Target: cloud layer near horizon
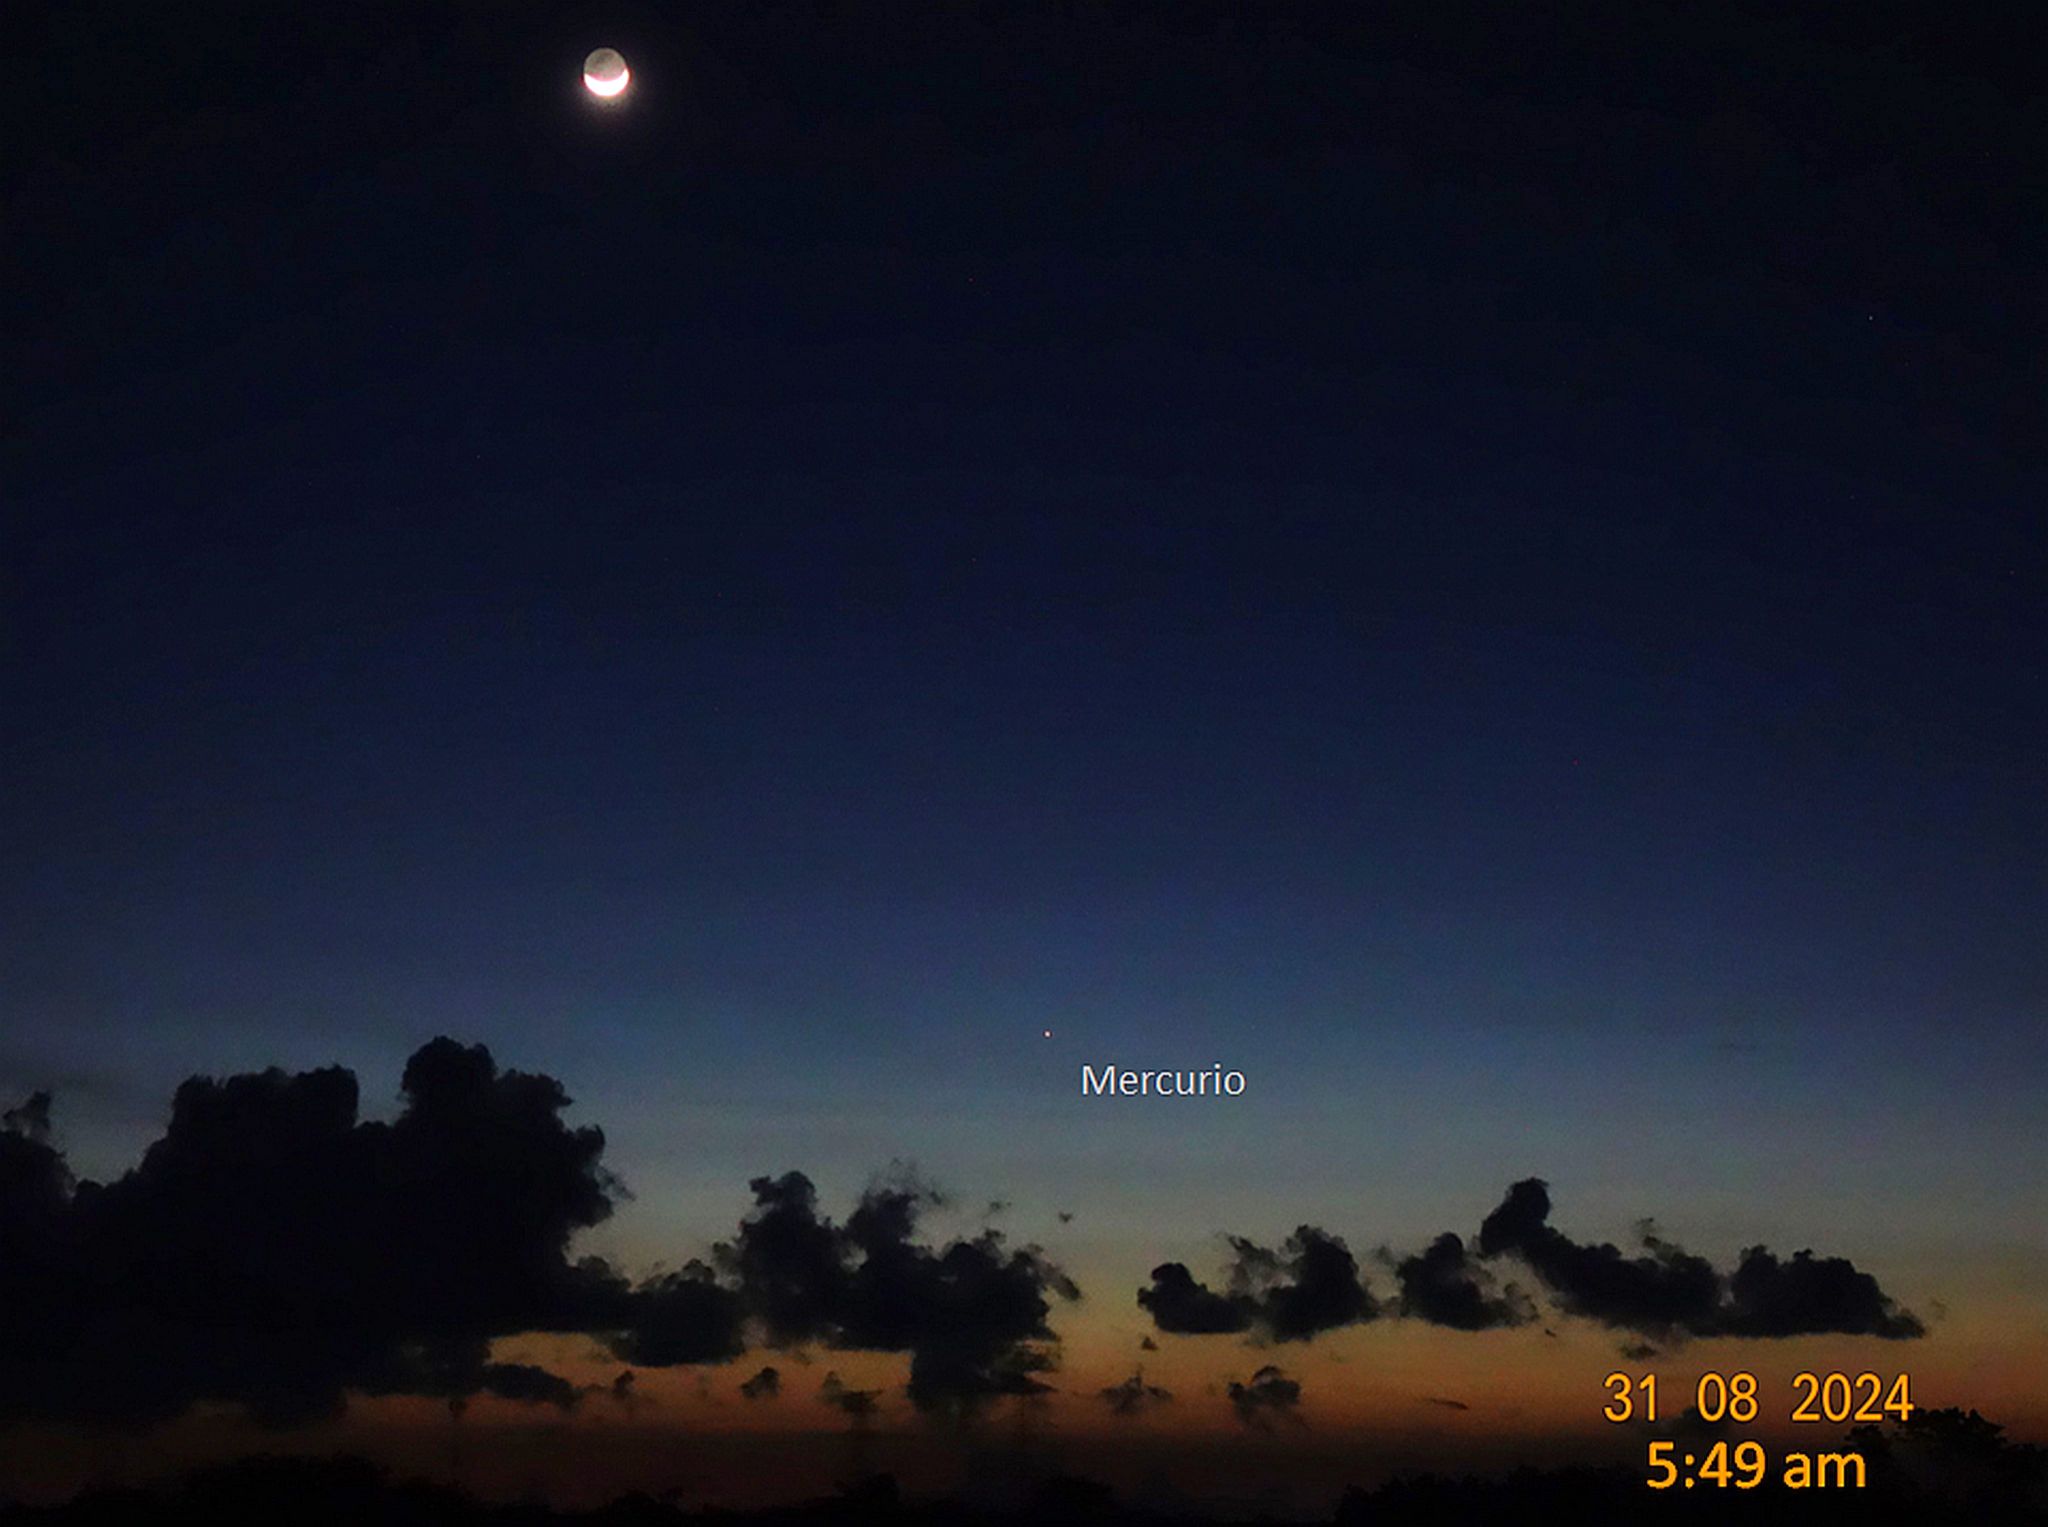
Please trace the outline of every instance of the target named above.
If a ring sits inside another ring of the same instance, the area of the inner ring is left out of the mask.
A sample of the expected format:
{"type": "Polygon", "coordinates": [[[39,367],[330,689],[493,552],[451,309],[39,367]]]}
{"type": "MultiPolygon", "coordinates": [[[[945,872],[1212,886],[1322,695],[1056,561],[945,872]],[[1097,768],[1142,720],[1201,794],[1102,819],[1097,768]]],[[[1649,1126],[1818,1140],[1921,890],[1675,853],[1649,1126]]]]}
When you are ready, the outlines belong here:
{"type": "Polygon", "coordinates": [[[357,1079],[343,1068],[190,1079],[176,1091],[169,1125],[136,1167],[112,1183],[76,1182],[51,1139],[49,1096],[40,1094],[0,1118],[0,1425],[39,1419],[134,1426],[172,1418],[201,1400],[241,1405],[263,1423],[287,1427],[335,1413],[349,1393],[433,1395],[457,1404],[477,1393],[570,1407],[581,1391],[540,1366],[492,1361],[494,1339],[531,1332],[586,1333],[625,1363],[651,1367],[727,1362],[753,1347],[804,1344],[910,1354],[909,1398],[924,1412],[964,1414],[996,1396],[1036,1392],[1056,1361],[1049,1302],[1080,1292],[1034,1248],[1010,1249],[994,1230],[937,1247],[918,1240],[918,1215],[936,1196],[916,1183],[872,1188],[842,1227],[818,1213],[812,1184],[799,1173],[754,1180],[755,1208],[710,1258],[636,1284],[601,1258],[570,1259],[573,1236],[607,1219],[623,1189],[602,1167],[603,1132],[562,1121],[570,1098],[554,1078],[498,1068],[488,1051],[442,1038],[419,1049],[403,1071],[404,1109],[391,1124],[360,1121],[357,1079]]]}
{"type": "Polygon", "coordinates": [[[1160,1264],[1136,1297],[1160,1331],[1183,1335],[1242,1334],[1267,1342],[1306,1341],[1323,1332],[1393,1314],[1456,1330],[1475,1331],[1529,1323],[1537,1317],[1535,1301],[1514,1283],[1499,1281],[1496,1265],[1524,1266],[1562,1312],[1661,1341],[1723,1336],[1774,1337],[1829,1333],[1904,1339],[1924,1335],[1923,1324],[1846,1259],[1800,1251],[1785,1260],[1761,1245],[1746,1248],[1729,1274],[1645,1228],[1639,1253],[1631,1255],[1608,1243],[1579,1243],[1551,1226],[1547,1183],[1532,1177],[1515,1183],[1483,1222],[1475,1243],[1447,1231],[1414,1256],[1383,1254],[1395,1277],[1398,1295],[1384,1305],[1369,1291],[1342,1240],[1313,1226],[1301,1226],[1277,1253],[1236,1236],[1226,1286],[1220,1291],[1198,1281],[1182,1262],[1160,1264]]]}
{"type": "MultiPolygon", "coordinates": [[[[1009,1247],[993,1229],[938,1245],[920,1237],[920,1217],[940,1200],[929,1186],[900,1176],[870,1188],[842,1224],[820,1212],[813,1183],[797,1171],[752,1180],[753,1207],[706,1257],[636,1282],[606,1260],[570,1255],[575,1236],[608,1218],[624,1190],[603,1167],[603,1132],[563,1121],[570,1098],[554,1077],[500,1069],[487,1050],[439,1038],[414,1053],[403,1072],[403,1111],[390,1123],[360,1120],[357,1079],[343,1068],[190,1079],[177,1089],[168,1126],[135,1167],[111,1183],[76,1182],[52,1139],[50,1098],[42,1093],[0,1116],[0,1425],[37,1420],[137,1426],[172,1418],[200,1401],[239,1405],[264,1424],[286,1427],[334,1414],[352,1393],[428,1395],[458,1406],[478,1393],[569,1408],[585,1392],[548,1368],[493,1360],[497,1339],[534,1332],[582,1334],[633,1367],[723,1364],[752,1351],[812,1347],[908,1354],[907,1398],[924,1414],[969,1415],[999,1398],[1039,1394],[1058,1359],[1051,1307],[1081,1292],[1037,1247],[1009,1247]]],[[[1646,1230],[1638,1253],[1572,1239],[1551,1225],[1548,1187],[1533,1177],[1514,1184],[1471,1240],[1446,1232],[1415,1255],[1381,1254],[1395,1291],[1376,1296],[1342,1238],[1305,1224],[1276,1249],[1234,1236],[1228,1281],[1212,1289],[1178,1262],[1159,1265],[1137,1297],[1159,1331],[1289,1342],[1380,1319],[1406,1318],[1470,1332],[1535,1320],[1536,1298],[1501,1275],[1522,1268],[1559,1311],[1653,1340],[1830,1332],[1906,1339],[1923,1326],[1846,1259],[1750,1247],[1728,1274],[1646,1230]]],[[[1294,1412],[1300,1391],[1246,1385],[1239,1413],[1294,1412]]],[[[1164,1399],[1140,1383],[1101,1394],[1122,1415],[1164,1399]]],[[[872,1414],[880,1394],[848,1391],[823,1397],[849,1414],[872,1414]]],[[[750,1398],[772,1398],[781,1377],[771,1366],[741,1387],[750,1398]]],[[[631,1398],[625,1374],[608,1392],[631,1398]]]]}

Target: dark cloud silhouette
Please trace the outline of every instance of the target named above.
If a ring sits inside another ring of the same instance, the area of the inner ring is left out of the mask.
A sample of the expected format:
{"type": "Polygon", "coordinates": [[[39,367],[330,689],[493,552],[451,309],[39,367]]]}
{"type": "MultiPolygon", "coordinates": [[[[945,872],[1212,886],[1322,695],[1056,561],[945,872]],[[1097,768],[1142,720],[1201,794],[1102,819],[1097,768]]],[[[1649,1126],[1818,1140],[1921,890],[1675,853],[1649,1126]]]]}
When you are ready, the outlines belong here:
{"type": "Polygon", "coordinates": [[[1177,1334],[1232,1334],[1249,1332],[1273,1341],[1307,1340],[1327,1330],[1371,1320],[1379,1314],[1378,1305],[1359,1277],[1357,1262],[1342,1240],[1311,1226],[1302,1226],[1276,1251],[1241,1237],[1229,1237],[1235,1255],[1228,1292],[1220,1293],[1197,1281],[1183,1263],[1167,1263],[1154,1268],[1150,1287],[1138,1291],[1138,1303],[1151,1313],[1158,1330],[1177,1334]]]}
{"type": "Polygon", "coordinates": [[[1710,1422],[1705,1419],[1696,1405],[1688,1405],[1676,1416],[1651,1424],[1650,1429],[1656,1435],[1670,1437],[1676,1440],[1706,1442],[1732,1435],[1737,1427],[1725,1414],[1718,1420],[1710,1422]]]}
{"type": "MultiPolygon", "coordinates": [[[[580,1393],[564,1379],[541,1367],[529,1364],[485,1363],[478,1369],[477,1389],[501,1398],[534,1403],[548,1403],[565,1410],[575,1406],[580,1393]]],[[[623,1397],[614,1385],[614,1398],[623,1397]]],[[[631,1386],[628,1374],[627,1395],[631,1386]]]]}
{"type": "Polygon", "coordinates": [[[1175,1334],[1235,1334],[1251,1329],[1254,1312],[1249,1298],[1221,1295],[1195,1279],[1185,1264],[1175,1262],[1159,1265],[1152,1270],[1150,1287],[1138,1290],[1137,1303],[1150,1312],[1159,1331],[1175,1334]]]}
{"type": "Polygon", "coordinates": [[[1531,1177],[1512,1185],[1502,1203],[1482,1222],[1478,1245],[1483,1256],[1517,1255],[1533,1270],[1565,1310],[1609,1325],[1647,1333],[1706,1329],[1711,1324],[1720,1294],[1721,1279],[1709,1262],[1650,1236],[1643,1254],[1631,1258],[1610,1243],[1580,1244],[1546,1224],[1551,1206],[1545,1182],[1531,1177]]]}
{"type": "Polygon", "coordinates": [[[1469,1411],[1471,1407],[1467,1403],[1453,1398],[1433,1396],[1422,1397],[1424,1403],[1461,1412],[1469,1411]]]}
{"type": "Polygon", "coordinates": [[[1341,1239],[1305,1224],[1276,1252],[1245,1239],[1230,1238],[1238,1259],[1233,1274],[1233,1291],[1251,1299],[1256,1327],[1276,1341],[1306,1340],[1322,1332],[1375,1319],[1379,1306],[1361,1282],[1356,1260],[1341,1239]]]}
{"type": "MultiPolygon", "coordinates": [[[[1393,1269],[1399,1291],[1386,1312],[1468,1332],[1528,1324],[1538,1318],[1534,1301],[1513,1283],[1500,1283],[1490,1263],[1509,1257],[1525,1264],[1560,1309],[1645,1339],[1623,1353],[1651,1354],[1653,1343],[1714,1336],[1778,1337],[1829,1332],[1903,1339],[1924,1335],[1925,1326],[1847,1260],[1801,1251],[1784,1260],[1761,1245],[1746,1249],[1730,1275],[1663,1237],[1652,1220],[1638,1222],[1639,1252],[1574,1240],[1549,1224],[1551,1198],[1542,1179],[1516,1181],[1482,1223],[1475,1243],[1445,1232],[1421,1252],[1403,1257],[1379,1253],[1393,1269]]],[[[1271,1341],[1307,1340],[1324,1331],[1373,1319],[1381,1313],[1342,1240],[1312,1226],[1301,1226],[1278,1252],[1232,1236],[1235,1263],[1223,1292],[1202,1283],[1181,1262],[1160,1264],[1136,1298],[1162,1332],[1177,1334],[1248,1334],[1271,1341]]]]}
{"type": "Polygon", "coordinates": [[[1724,1336],[1782,1337],[1825,1333],[1856,1334],[1902,1339],[1924,1335],[1922,1322],[1883,1293],[1875,1279],[1841,1258],[1819,1258],[1804,1250],[1785,1262],[1760,1245],[1744,1251],[1733,1274],[1725,1277],[1707,1261],[1662,1238],[1649,1221],[1641,1226],[1642,1253],[1631,1257],[1611,1244],[1579,1244],[1547,1224],[1551,1206],[1546,1183],[1532,1177],[1512,1185],[1503,1201],[1482,1224],[1478,1246],[1485,1257],[1514,1254],[1527,1264],[1566,1311],[1654,1339],[1724,1336]]]}
{"type": "Polygon", "coordinates": [[[936,1248],[915,1240],[920,1212],[940,1200],[927,1185],[904,1179],[869,1189],[842,1228],[818,1212],[813,1185],[798,1172],[752,1182],[757,1205],[719,1256],[775,1345],[811,1341],[842,1349],[910,1353],[909,1397],[925,1413],[969,1414],[998,1397],[1038,1394],[1048,1387],[1037,1377],[1055,1367],[1053,1334],[1047,1322],[1051,1299],[1078,1300],[1080,1290],[1035,1247],[1010,1248],[994,1229],[936,1248]]]}
{"type": "Polygon", "coordinates": [[[133,1169],[112,1183],[75,1182],[51,1141],[51,1099],[40,1093],[0,1116],[0,1425],[35,1420],[135,1426],[172,1418],[200,1401],[238,1405],[264,1425],[289,1426],[336,1413],[349,1393],[443,1397],[457,1408],[475,1394],[569,1408],[583,1392],[541,1366],[493,1361],[494,1340],[527,1332],[584,1333],[636,1368],[729,1362],[758,1340],[908,1353],[911,1399],[926,1411],[969,1412],[995,1396],[1039,1393],[1055,1359],[1049,1304],[1080,1293],[1036,1248],[1010,1249],[995,1231],[939,1246],[917,1240],[918,1216],[937,1196],[902,1175],[866,1195],[842,1228],[819,1213],[811,1183],[797,1172],[754,1181],[755,1207],[714,1258],[634,1284],[601,1258],[570,1259],[574,1236],[605,1220],[625,1190],[602,1168],[603,1133],[564,1122],[569,1096],[554,1078],[499,1068],[487,1050],[437,1038],[411,1057],[402,1076],[403,1109],[391,1123],[361,1121],[356,1078],[343,1068],[190,1079],[176,1091],[168,1127],[133,1169]]]}
{"type": "Polygon", "coordinates": [[[872,1417],[879,1409],[880,1391],[849,1388],[844,1384],[837,1373],[828,1371],[821,1383],[818,1395],[821,1402],[841,1412],[857,1422],[862,1422],[872,1417]]]}
{"type": "Polygon", "coordinates": [[[50,1095],[40,1092],[0,1117],[0,1350],[15,1352],[59,1304],[69,1275],[71,1227],[68,1214],[74,1183],[62,1157],[50,1142],[50,1095]]]}
{"type": "Polygon", "coordinates": [[[1099,1391],[1099,1395],[1113,1415],[1123,1418],[1131,1418],[1164,1404],[1170,1403],[1173,1397],[1171,1392],[1159,1386],[1147,1383],[1141,1367],[1128,1379],[1099,1391]]]}
{"type": "Polygon", "coordinates": [[[593,1331],[624,1325],[630,1316],[626,1284],[601,1263],[572,1264],[564,1253],[572,1236],[609,1215],[616,1186],[599,1166],[603,1134],[561,1121],[569,1099],[554,1079],[498,1069],[486,1051],[438,1039],[412,1056],[403,1075],[404,1110],[392,1124],[359,1122],[356,1079],[344,1069],[189,1079],[175,1093],[169,1125],[135,1168],[113,1183],[75,1185],[47,1144],[49,1103],[40,1097],[10,1116],[0,1156],[0,1242],[30,1241],[31,1253],[0,1270],[0,1304],[13,1313],[0,1330],[0,1422],[34,1417],[134,1425],[168,1417],[203,1399],[241,1405],[262,1423],[285,1426],[335,1412],[347,1390],[457,1397],[481,1393],[570,1406],[575,1388],[540,1368],[489,1361],[490,1338],[522,1331],[593,1331]]]}
{"type": "Polygon", "coordinates": [[[1476,1331],[1523,1324],[1534,1319],[1534,1306],[1511,1287],[1496,1293],[1491,1275],[1468,1251],[1460,1236],[1445,1232],[1424,1251],[1395,1262],[1395,1273],[1399,1286],[1398,1311],[1404,1316],[1459,1330],[1476,1331]]]}
{"type": "Polygon", "coordinates": [[[33,1094],[20,1105],[0,1113],[0,1130],[34,1144],[48,1145],[51,1134],[50,1119],[52,1096],[48,1091],[40,1091],[33,1094]]]}
{"type": "Polygon", "coordinates": [[[1298,1407],[1301,1397],[1301,1385],[1276,1366],[1268,1365],[1259,1369],[1246,1382],[1230,1381],[1227,1387],[1227,1397],[1239,1421],[1248,1426],[1268,1429],[1276,1418],[1299,1423],[1298,1407]]]}
{"type": "Polygon", "coordinates": [[[750,1378],[742,1382],[738,1387],[742,1396],[749,1401],[774,1399],[780,1396],[781,1376],[779,1370],[771,1365],[763,1367],[750,1378]]]}
{"type": "Polygon", "coordinates": [[[661,1367],[723,1363],[744,1353],[746,1306],[741,1293],[720,1284],[711,1268],[695,1260],[679,1271],[655,1276],[620,1301],[626,1328],[613,1334],[607,1343],[613,1356],[645,1367],[661,1367]]]}
{"type": "Polygon", "coordinates": [[[1761,1245],[1745,1249],[1730,1280],[1726,1305],[1719,1319],[1718,1330],[1731,1335],[1775,1337],[1824,1332],[1908,1339],[1926,1334],[1920,1318],[1897,1307],[1872,1276],[1858,1270],[1844,1258],[1817,1256],[1805,1249],[1784,1262],[1761,1245]]]}
{"type": "Polygon", "coordinates": [[[1151,1336],[1143,1336],[1139,1344],[1140,1350],[1147,1351],[1159,1351],[1159,1345],[1151,1336]]]}
{"type": "Polygon", "coordinates": [[[735,1242],[720,1249],[720,1260],[748,1292],[748,1303],[773,1345],[789,1345],[821,1336],[832,1322],[832,1302],[840,1291],[845,1274],[842,1237],[817,1211],[815,1188],[802,1173],[790,1172],[779,1178],[759,1177],[749,1182],[756,1206],[743,1222],[735,1242]]]}
{"type": "Polygon", "coordinates": [[[635,1414],[645,1405],[654,1403],[640,1391],[637,1374],[631,1369],[620,1371],[609,1386],[605,1386],[601,1392],[620,1409],[630,1416],[635,1414]]]}

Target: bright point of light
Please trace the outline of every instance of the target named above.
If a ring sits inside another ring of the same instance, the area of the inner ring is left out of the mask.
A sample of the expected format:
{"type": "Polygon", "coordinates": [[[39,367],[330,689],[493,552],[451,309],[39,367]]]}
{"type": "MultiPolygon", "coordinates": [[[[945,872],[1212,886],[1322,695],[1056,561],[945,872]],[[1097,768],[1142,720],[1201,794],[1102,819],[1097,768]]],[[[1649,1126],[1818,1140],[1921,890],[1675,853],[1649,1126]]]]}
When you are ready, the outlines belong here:
{"type": "Polygon", "coordinates": [[[624,92],[630,83],[630,72],[623,58],[616,50],[609,48],[598,48],[588,55],[585,62],[583,79],[587,90],[600,99],[615,98],[624,92]]]}

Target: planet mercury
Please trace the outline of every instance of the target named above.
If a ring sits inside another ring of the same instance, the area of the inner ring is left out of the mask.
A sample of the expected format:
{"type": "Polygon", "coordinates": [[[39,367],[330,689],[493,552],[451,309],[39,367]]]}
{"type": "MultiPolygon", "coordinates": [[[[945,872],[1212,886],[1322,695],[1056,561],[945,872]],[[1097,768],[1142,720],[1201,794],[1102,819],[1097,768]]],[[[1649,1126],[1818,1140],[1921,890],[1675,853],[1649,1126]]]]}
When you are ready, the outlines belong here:
{"type": "Polygon", "coordinates": [[[585,60],[583,77],[585,86],[593,95],[602,99],[616,98],[626,90],[630,82],[630,72],[620,52],[608,47],[601,47],[591,52],[585,60]]]}

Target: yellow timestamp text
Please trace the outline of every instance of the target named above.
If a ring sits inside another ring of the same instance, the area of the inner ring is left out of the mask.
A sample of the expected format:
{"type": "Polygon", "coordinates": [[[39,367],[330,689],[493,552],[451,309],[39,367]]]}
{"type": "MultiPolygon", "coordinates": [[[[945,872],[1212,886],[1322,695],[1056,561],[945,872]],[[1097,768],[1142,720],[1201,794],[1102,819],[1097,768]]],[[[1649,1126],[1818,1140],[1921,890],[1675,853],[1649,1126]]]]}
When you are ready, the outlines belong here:
{"type": "MultiPolygon", "coordinates": [[[[1905,1372],[1888,1377],[1872,1372],[1819,1374],[1803,1371],[1793,1376],[1788,1419],[1796,1423],[1879,1423],[1889,1419],[1904,1421],[1912,1414],[1910,1377],[1905,1372]]],[[[1694,1386],[1692,1404],[1702,1422],[1746,1424],[1758,1420],[1761,1407],[1758,1379],[1752,1372],[1740,1371],[1728,1374],[1704,1372],[1694,1386]]],[[[1655,1374],[1631,1375],[1617,1370],[1603,1380],[1609,1397],[1601,1415],[1616,1424],[1639,1420],[1654,1423],[1658,1418],[1658,1382],[1655,1374]]]]}
{"type": "MultiPolygon", "coordinates": [[[[1753,1489],[1773,1478],[1771,1458],[1762,1444],[1751,1439],[1738,1442],[1715,1441],[1699,1454],[1681,1450],[1677,1441],[1661,1440],[1649,1443],[1647,1486],[1656,1490],[1699,1487],[1753,1489]]],[[[1856,1452],[1789,1452],[1780,1457],[1775,1480],[1786,1489],[1860,1489],[1866,1486],[1865,1460],[1856,1452]]]]}

